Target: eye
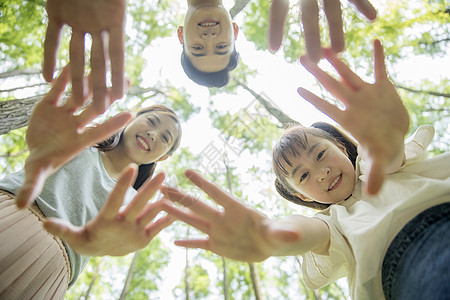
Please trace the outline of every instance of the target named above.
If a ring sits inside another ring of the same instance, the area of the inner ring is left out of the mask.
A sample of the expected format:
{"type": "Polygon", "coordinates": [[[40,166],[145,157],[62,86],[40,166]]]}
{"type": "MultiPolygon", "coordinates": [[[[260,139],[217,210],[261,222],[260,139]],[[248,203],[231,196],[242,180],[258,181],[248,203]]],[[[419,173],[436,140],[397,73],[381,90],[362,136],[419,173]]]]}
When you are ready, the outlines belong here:
{"type": "Polygon", "coordinates": [[[151,126],[154,126],[155,124],[155,123],[151,118],[147,118],[147,119],[151,126]]]}
{"type": "Polygon", "coordinates": [[[161,138],[164,143],[168,143],[169,141],[168,137],[165,135],[164,134],[161,138]]]}
{"type": "Polygon", "coordinates": [[[324,150],[320,152],[319,152],[317,156],[317,161],[319,161],[321,159],[325,152],[325,150],[324,150]]]}
{"type": "Polygon", "coordinates": [[[300,180],[299,181],[300,183],[304,181],[307,177],[309,174],[309,172],[307,172],[305,173],[300,176],[300,180]]]}
{"type": "Polygon", "coordinates": [[[217,45],[216,48],[219,49],[224,49],[228,47],[228,44],[219,44],[221,45],[217,45]]]}
{"type": "Polygon", "coordinates": [[[191,48],[194,50],[201,50],[205,47],[201,46],[192,46],[191,48]]]}

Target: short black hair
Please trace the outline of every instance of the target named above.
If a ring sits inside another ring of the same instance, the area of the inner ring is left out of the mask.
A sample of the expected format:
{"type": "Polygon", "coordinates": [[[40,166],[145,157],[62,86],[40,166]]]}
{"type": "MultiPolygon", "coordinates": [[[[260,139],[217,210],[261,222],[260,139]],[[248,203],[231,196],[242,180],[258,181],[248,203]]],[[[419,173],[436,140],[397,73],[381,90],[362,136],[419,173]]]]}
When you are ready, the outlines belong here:
{"type": "Polygon", "coordinates": [[[215,87],[219,88],[224,86],[229,83],[230,77],[229,72],[235,69],[239,61],[239,54],[235,48],[230,56],[230,60],[227,66],[223,69],[217,72],[203,72],[194,67],[190,60],[186,55],[185,49],[183,45],[183,50],[181,56],[181,64],[185,73],[191,80],[200,85],[208,87],[215,87]]]}

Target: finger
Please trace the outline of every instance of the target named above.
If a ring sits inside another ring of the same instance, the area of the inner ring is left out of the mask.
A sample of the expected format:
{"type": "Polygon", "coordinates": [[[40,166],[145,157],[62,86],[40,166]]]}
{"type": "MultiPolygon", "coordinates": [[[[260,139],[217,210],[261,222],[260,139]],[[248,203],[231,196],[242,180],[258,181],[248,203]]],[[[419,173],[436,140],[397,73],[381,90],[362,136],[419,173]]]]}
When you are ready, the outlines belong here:
{"type": "Polygon", "coordinates": [[[103,40],[100,33],[100,35],[93,35],[92,38],[93,38],[91,52],[91,68],[93,92],[93,104],[96,109],[97,113],[102,113],[106,110],[108,106],[106,103],[106,94],[107,90],[106,85],[106,65],[103,40]]]}
{"type": "Polygon", "coordinates": [[[324,55],[326,59],[330,62],[335,69],[340,75],[343,81],[353,90],[358,90],[364,86],[365,82],[348,67],[337,55],[333,50],[329,49],[324,49],[324,55]]]}
{"type": "Polygon", "coordinates": [[[194,249],[192,248],[207,250],[209,251],[210,249],[210,244],[209,239],[194,239],[190,240],[178,240],[174,242],[176,244],[175,245],[186,248],[189,248],[194,249]]]}
{"type": "Polygon", "coordinates": [[[374,42],[374,67],[375,79],[376,81],[383,80],[388,78],[387,71],[386,72],[385,58],[382,44],[379,40],[375,39],[374,42]]]}
{"type": "Polygon", "coordinates": [[[43,223],[44,228],[50,233],[60,238],[70,245],[72,246],[76,244],[84,243],[84,240],[81,228],[73,225],[61,219],[51,218],[47,218],[43,223]]]}
{"type": "Polygon", "coordinates": [[[301,56],[300,61],[305,68],[331,93],[336,97],[345,103],[347,103],[347,99],[348,99],[351,91],[346,85],[339,82],[327,73],[322,70],[313,62],[311,60],[308,56],[301,56]]]}
{"type": "Polygon", "coordinates": [[[77,107],[81,106],[84,101],[84,69],[85,63],[84,54],[85,36],[83,32],[73,30],[70,42],[70,48],[69,52],[71,65],[72,89],[72,98],[77,107]]]}
{"type": "Polygon", "coordinates": [[[129,165],[121,174],[113,190],[108,197],[99,214],[99,216],[103,217],[106,219],[112,219],[116,217],[120,208],[122,204],[126,193],[128,189],[134,181],[136,177],[137,170],[137,166],[133,165],[129,165]]]}
{"type": "Polygon", "coordinates": [[[372,20],[372,21],[376,19],[377,14],[376,10],[369,1],[365,0],[349,0],[349,2],[353,3],[357,8],[367,19],[372,20]]]}
{"type": "MultiPolygon", "coordinates": [[[[126,218],[127,220],[131,220],[135,219],[155,193],[159,188],[165,178],[165,173],[158,173],[153,179],[149,180],[149,179],[139,188],[138,193],[133,199],[120,214],[126,218]]],[[[159,211],[157,213],[155,208],[156,215],[159,211]]]]}
{"type": "Polygon", "coordinates": [[[307,90],[302,88],[298,88],[298,91],[299,95],[309,102],[322,112],[339,123],[342,123],[344,116],[344,112],[332,104],[323,99],[319,97],[307,90]]]}
{"type": "Polygon", "coordinates": [[[193,213],[190,211],[191,210],[178,208],[171,205],[168,205],[164,203],[162,205],[162,209],[174,217],[190,225],[204,233],[208,234],[210,229],[210,223],[204,219],[193,213]]]}
{"type": "Polygon", "coordinates": [[[124,112],[112,118],[97,126],[92,128],[88,128],[83,134],[83,143],[86,145],[90,145],[103,140],[109,137],[122,128],[131,120],[132,116],[130,112],[124,112]]]}
{"type": "Polygon", "coordinates": [[[30,203],[34,201],[41,192],[46,179],[48,175],[38,169],[26,169],[25,175],[25,179],[24,183],[18,192],[16,198],[16,204],[19,208],[23,208],[27,207],[30,203]]]}
{"type": "Polygon", "coordinates": [[[56,79],[53,84],[51,89],[50,90],[44,97],[42,101],[44,101],[48,103],[56,106],[62,94],[64,93],[66,86],[70,79],[69,75],[70,73],[70,69],[69,65],[68,65],[63,68],[63,69],[60,74],[56,79]]]}
{"type": "Polygon", "coordinates": [[[172,223],[177,219],[172,216],[166,216],[159,219],[152,224],[148,226],[145,228],[147,235],[151,240],[165,228],[172,224],[172,223]]]}
{"type": "Polygon", "coordinates": [[[342,13],[340,4],[340,0],[323,0],[324,7],[324,11],[327,19],[329,29],[329,33],[331,42],[331,47],[335,52],[339,52],[343,51],[345,47],[345,43],[343,29],[342,13]]]}
{"type": "Polygon", "coordinates": [[[168,187],[162,187],[161,192],[170,200],[181,204],[193,211],[200,216],[204,218],[209,221],[217,220],[218,216],[222,213],[220,211],[210,206],[194,197],[185,194],[181,192],[174,188],[168,187]]]}
{"type": "Polygon", "coordinates": [[[55,68],[56,62],[56,56],[59,43],[62,26],[62,24],[56,22],[51,18],[49,18],[44,43],[44,52],[43,69],[42,73],[44,78],[47,82],[51,82],[53,79],[53,73],[55,68]]]}
{"type": "Polygon", "coordinates": [[[121,27],[112,29],[110,32],[109,50],[111,65],[112,94],[113,99],[118,99],[123,97],[124,93],[124,29],[121,27]]]}
{"type": "Polygon", "coordinates": [[[235,206],[236,204],[241,205],[240,203],[234,199],[227,193],[213,183],[205,179],[199,174],[192,170],[187,170],[185,173],[186,177],[201,189],[208,195],[217,203],[225,208],[225,211],[229,207],[235,206]]]}
{"type": "Polygon", "coordinates": [[[316,0],[301,0],[301,13],[303,28],[305,39],[305,44],[308,55],[314,63],[318,62],[322,56],[322,51],[320,41],[319,15],[318,5],[316,0]]]}
{"type": "Polygon", "coordinates": [[[269,26],[268,35],[269,43],[269,47],[270,51],[274,52],[278,51],[281,46],[282,40],[284,33],[284,26],[287,16],[289,9],[289,0],[273,0],[270,9],[269,26]]]}

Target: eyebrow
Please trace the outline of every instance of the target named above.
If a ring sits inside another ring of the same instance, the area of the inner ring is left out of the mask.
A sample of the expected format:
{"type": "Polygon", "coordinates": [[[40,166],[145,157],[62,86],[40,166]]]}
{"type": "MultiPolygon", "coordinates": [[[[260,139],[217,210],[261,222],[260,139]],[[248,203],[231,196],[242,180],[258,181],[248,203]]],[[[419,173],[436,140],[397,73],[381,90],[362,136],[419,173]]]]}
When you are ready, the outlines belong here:
{"type": "MultiPolygon", "coordinates": [[[[191,55],[195,57],[201,57],[206,56],[206,53],[202,53],[198,54],[191,52],[191,55]]],[[[222,52],[214,52],[214,54],[219,55],[226,55],[231,51],[226,51],[222,52]]]]}
{"type": "MultiPolygon", "coordinates": [[[[307,156],[310,156],[311,154],[320,143],[320,141],[314,144],[309,148],[307,152],[307,156]]],[[[293,170],[291,173],[291,178],[293,178],[296,173],[302,166],[301,164],[299,165],[295,168],[293,170]]]]}
{"type": "Polygon", "coordinates": [[[156,119],[159,124],[161,124],[161,121],[157,114],[152,114],[152,118],[153,117],[156,119]]]}

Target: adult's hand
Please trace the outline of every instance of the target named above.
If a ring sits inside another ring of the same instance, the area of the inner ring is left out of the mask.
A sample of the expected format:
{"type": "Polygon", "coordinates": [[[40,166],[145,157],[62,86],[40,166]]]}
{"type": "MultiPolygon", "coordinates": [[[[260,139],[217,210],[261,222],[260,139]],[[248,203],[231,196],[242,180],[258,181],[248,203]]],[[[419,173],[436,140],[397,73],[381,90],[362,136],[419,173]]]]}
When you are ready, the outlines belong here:
{"type": "Polygon", "coordinates": [[[330,49],[324,49],[325,58],[332,64],[341,77],[340,81],[335,79],[322,70],[306,56],[302,57],[300,61],[310,73],[314,75],[324,87],[344,104],[346,108],[342,110],[303,88],[297,89],[300,95],[330,117],[340,124],[358,140],[369,160],[371,166],[368,179],[367,190],[369,194],[377,194],[384,180],[384,174],[397,170],[403,161],[404,149],[404,139],[409,127],[409,118],[408,113],[395,89],[394,85],[389,81],[385,67],[383,49],[380,41],[374,40],[374,63],[375,83],[371,84],[365,82],[348,68],[342,60],[330,49]]]}
{"type": "Polygon", "coordinates": [[[70,54],[72,85],[72,91],[75,103],[81,104],[85,98],[86,90],[86,83],[83,79],[85,66],[85,36],[87,32],[92,36],[91,57],[91,62],[94,106],[98,113],[103,113],[108,106],[104,100],[107,93],[106,80],[107,61],[111,61],[112,97],[115,99],[122,98],[124,91],[124,28],[126,8],[126,0],[48,0],[46,7],[48,18],[48,25],[44,45],[44,52],[43,75],[48,82],[52,82],[60,36],[64,23],[72,27],[72,35],[70,43],[70,54]]]}
{"type": "MultiPolygon", "coordinates": [[[[59,77],[55,80],[52,88],[34,108],[30,119],[26,136],[26,140],[30,154],[25,163],[25,181],[17,196],[16,202],[19,208],[27,207],[41,192],[46,179],[54,172],[86,147],[107,138],[126,124],[131,118],[131,113],[122,113],[95,127],[85,127],[99,114],[92,104],[76,115],[80,105],[71,97],[62,106],[58,103],[69,80],[69,68],[65,67],[59,77]]],[[[105,96],[105,102],[109,103],[111,98],[109,91],[105,96]]]]}
{"type": "MultiPolygon", "coordinates": [[[[319,9],[317,0],[300,0],[302,21],[304,33],[306,49],[308,55],[313,62],[318,62],[322,55],[322,50],[320,42],[319,15],[319,9]]],[[[284,26],[289,10],[289,0],[272,0],[270,12],[268,40],[270,50],[274,52],[280,48],[284,31],[284,26]]],[[[345,45],[342,21],[342,14],[340,4],[340,0],[323,0],[323,7],[329,26],[329,32],[331,43],[331,48],[336,52],[340,52],[344,50],[345,45]]],[[[353,3],[360,12],[370,20],[376,19],[376,10],[368,0],[348,0],[353,3]]]]}
{"type": "Polygon", "coordinates": [[[293,244],[300,239],[299,233],[290,226],[282,225],[265,217],[256,211],[245,206],[213,183],[208,181],[190,169],[186,173],[187,178],[200,188],[224,209],[217,209],[205,203],[174,188],[165,186],[161,187],[161,191],[167,199],[185,206],[185,208],[164,204],[163,210],[208,235],[205,239],[178,240],[174,244],[188,248],[201,248],[232,259],[243,261],[261,261],[272,255],[277,255],[278,249],[288,244],[293,244]]]}
{"type": "Polygon", "coordinates": [[[167,215],[156,220],[155,218],[161,210],[163,203],[168,200],[161,200],[148,204],[149,200],[159,188],[165,177],[163,173],[158,174],[153,179],[149,180],[139,189],[137,194],[127,206],[121,209],[126,191],[134,182],[137,171],[135,167],[130,167],[124,170],[118,180],[116,186],[109,196],[98,216],[82,227],[78,227],[60,219],[48,218],[44,223],[44,228],[51,233],[59,237],[69,244],[77,253],[92,256],[101,256],[105,255],[122,256],[146,247],[160,231],[171,224],[175,219],[167,215]]]}

